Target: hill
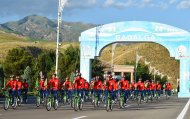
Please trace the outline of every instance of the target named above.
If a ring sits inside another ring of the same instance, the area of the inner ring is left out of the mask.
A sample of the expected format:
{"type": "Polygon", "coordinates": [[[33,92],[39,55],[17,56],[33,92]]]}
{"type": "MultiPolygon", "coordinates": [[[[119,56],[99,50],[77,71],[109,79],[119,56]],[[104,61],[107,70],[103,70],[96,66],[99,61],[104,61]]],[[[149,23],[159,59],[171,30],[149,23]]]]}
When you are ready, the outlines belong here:
{"type": "MultiPolygon", "coordinates": [[[[140,63],[145,63],[145,57],[147,61],[150,62],[151,66],[154,67],[162,73],[172,78],[170,79],[175,85],[177,82],[177,78],[179,78],[179,61],[175,60],[169,56],[169,54],[168,50],[164,47],[158,44],[154,43],[134,43],[136,44],[118,45],[117,46],[115,51],[114,60],[114,64],[134,64],[136,56],[136,52],[138,52],[138,56],[139,55],[144,57],[140,60],[140,63]]],[[[110,44],[108,47],[104,48],[99,59],[103,62],[101,63],[108,65],[108,67],[111,63],[111,55],[112,47],[110,44]]]]}
{"type": "MultiPolygon", "coordinates": [[[[45,17],[40,16],[36,15],[30,15],[18,21],[12,22],[8,22],[0,25],[0,29],[8,32],[12,32],[18,34],[32,38],[31,40],[37,39],[41,40],[42,39],[51,41],[55,41],[56,39],[56,38],[57,20],[51,20],[45,17]]],[[[77,22],[63,22],[61,27],[60,34],[60,40],[63,41],[78,41],[78,39],[80,35],[81,32],[93,27],[97,26],[92,24],[88,24],[77,22]]]]}
{"type": "MultiPolygon", "coordinates": [[[[21,47],[34,46],[39,48],[48,49],[55,49],[56,47],[56,42],[50,41],[32,41],[28,39],[30,38],[24,37],[24,36],[12,33],[7,33],[3,31],[0,31],[0,62],[2,62],[6,56],[9,50],[10,50],[16,47],[21,47]]],[[[71,44],[74,46],[78,47],[79,46],[78,42],[63,42],[61,46],[60,47],[60,51],[63,51],[65,49],[71,44]]]]}

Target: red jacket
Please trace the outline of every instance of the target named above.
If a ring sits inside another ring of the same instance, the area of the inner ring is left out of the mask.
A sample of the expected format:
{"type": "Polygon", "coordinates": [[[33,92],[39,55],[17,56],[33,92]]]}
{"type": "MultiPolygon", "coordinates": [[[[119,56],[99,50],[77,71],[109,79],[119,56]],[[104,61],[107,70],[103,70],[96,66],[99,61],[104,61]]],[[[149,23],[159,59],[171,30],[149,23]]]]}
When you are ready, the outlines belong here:
{"type": "Polygon", "coordinates": [[[69,81],[65,81],[64,84],[66,90],[72,90],[72,83],[69,81]]]}
{"type": "Polygon", "coordinates": [[[40,86],[40,90],[45,90],[46,88],[44,84],[46,82],[44,80],[40,80],[40,84],[39,82],[40,86]]]}
{"type": "Polygon", "coordinates": [[[52,86],[52,90],[58,90],[59,88],[59,79],[57,78],[53,78],[55,79],[50,79],[48,83],[48,87],[52,86]]]}
{"type": "Polygon", "coordinates": [[[85,82],[84,88],[85,90],[89,90],[90,84],[87,82],[85,82]]]}
{"type": "Polygon", "coordinates": [[[137,89],[141,91],[144,90],[145,90],[145,86],[143,82],[138,82],[137,85],[137,89]]]}
{"type": "Polygon", "coordinates": [[[94,84],[94,89],[97,90],[102,90],[102,81],[98,80],[100,81],[96,81],[94,84]]]}
{"type": "Polygon", "coordinates": [[[156,90],[156,84],[154,83],[150,83],[150,90],[156,90]]]}
{"type": "Polygon", "coordinates": [[[116,90],[115,84],[115,80],[114,79],[110,79],[108,82],[108,90],[111,91],[116,90]]]}
{"type": "Polygon", "coordinates": [[[28,89],[29,85],[27,82],[24,82],[23,85],[23,89],[28,89]]]}
{"type": "Polygon", "coordinates": [[[168,83],[167,85],[166,83],[165,90],[172,90],[172,85],[168,83]]]}
{"type": "Polygon", "coordinates": [[[130,89],[129,82],[128,80],[120,80],[120,85],[122,90],[129,90],[130,89]]]}
{"type": "Polygon", "coordinates": [[[156,86],[156,90],[161,90],[161,84],[157,84],[156,86]]]}
{"type": "Polygon", "coordinates": [[[85,82],[84,78],[79,78],[81,79],[76,78],[75,81],[75,88],[78,89],[84,89],[85,82]]]}
{"type": "Polygon", "coordinates": [[[21,90],[22,88],[22,82],[21,81],[17,81],[17,85],[16,83],[17,87],[17,90],[21,90]]]}
{"type": "Polygon", "coordinates": [[[6,87],[10,86],[11,90],[16,90],[17,85],[17,81],[15,80],[10,80],[6,83],[6,87]]]}

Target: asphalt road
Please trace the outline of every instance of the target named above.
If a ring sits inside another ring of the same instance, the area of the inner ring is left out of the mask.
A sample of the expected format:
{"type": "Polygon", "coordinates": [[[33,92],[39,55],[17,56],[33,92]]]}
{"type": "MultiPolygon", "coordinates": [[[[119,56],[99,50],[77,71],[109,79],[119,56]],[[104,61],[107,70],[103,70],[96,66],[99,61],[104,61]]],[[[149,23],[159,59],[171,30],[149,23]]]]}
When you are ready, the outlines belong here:
{"type": "MultiPolygon", "coordinates": [[[[120,109],[118,108],[118,104],[114,105],[114,107],[113,111],[109,112],[106,111],[102,103],[99,108],[95,109],[94,108],[90,102],[85,103],[82,111],[79,111],[75,112],[69,105],[65,105],[63,106],[60,102],[60,106],[57,111],[53,109],[50,111],[46,111],[45,107],[42,106],[38,108],[34,104],[23,104],[20,108],[19,106],[16,110],[10,109],[6,111],[3,110],[2,103],[0,106],[0,119],[176,119],[183,109],[186,104],[188,100],[189,99],[179,99],[175,96],[173,96],[168,100],[166,100],[163,96],[159,101],[159,102],[146,103],[142,103],[138,109],[136,102],[131,102],[130,100],[128,105],[129,106],[124,109],[120,109]]],[[[189,109],[186,114],[185,119],[190,119],[190,109],[189,109]]],[[[30,100],[33,100],[31,97],[30,100]]],[[[30,103],[34,102],[30,101],[30,103]]]]}

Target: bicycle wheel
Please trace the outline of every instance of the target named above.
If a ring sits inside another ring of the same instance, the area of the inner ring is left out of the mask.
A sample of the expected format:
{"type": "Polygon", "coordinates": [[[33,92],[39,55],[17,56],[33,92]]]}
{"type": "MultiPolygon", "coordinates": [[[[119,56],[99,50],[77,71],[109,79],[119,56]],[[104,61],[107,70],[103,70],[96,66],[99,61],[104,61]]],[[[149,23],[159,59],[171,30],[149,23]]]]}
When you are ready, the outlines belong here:
{"type": "Polygon", "coordinates": [[[17,108],[17,98],[15,98],[13,103],[12,108],[15,109],[17,108]]]}
{"type": "Polygon", "coordinates": [[[18,103],[18,106],[21,106],[23,100],[21,95],[20,98],[17,99],[18,103]]]}
{"type": "Polygon", "coordinates": [[[71,102],[71,108],[74,108],[74,101],[72,97],[71,102]]]}
{"type": "Polygon", "coordinates": [[[113,104],[114,103],[110,102],[110,106],[109,107],[112,112],[113,109],[113,104]]]}
{"type": "Polygon", "coordinates": [[[138,106],[140,106],[141,100],[141,94],[138,94],[137,101],[138,106]]]}
{"type": "Polygon", "coordinates": [[[4,106],[4,110],[8,110],[10,102],[10,99],[7,97],[6,96],[4,103],[3,108],[4,106]]]}
{"type": "Polygon", "coordinates": [[[82,110],[83,108],[82,100],[80,98],[79,105],[79,110],[82,110]]]}
{"type": "Polygon", "coordinates": [[[76,96],[74,99],[74,110],[77,111],[78,111],[79,107],[78,98],[76,96]]]}
{"type": "Polygon", "coordinates": [[[51,98],[48,98],[46,103],[46,107],[47,111],[50,111],[52,106],[51,98]]]}
{"type": "Polygon", "coordinates": [[[54,100],[54,109],[57,110],[58,108],[58,100],[54,100]]]}
{"type": "Polygon", "coordinates": [[[98,103],[97,95],[96,97],[95,95],[94,102],[94,108],[97,107],[98,103]]]}
{"type": "Polygon", "coordinates": [[[67,98],[65,94],[63,97],[63,104],[65,105],[67,101],[67,98]]]}
{"type": "Polygon", "coordinates": [[[36,106],[39,107],[40,105],[40,96],[37,96],[36,99],[36,106]]]}
{"type": "Polygon", "coordinates": [[[110,99],[108,97],[106,105],[106,111],[109,112],[110,108],[110,99]]]}
{"type": "Polygon", "coordinates": [[[122,108],[124,107],[124,99],[123,98],[125,97],[121,96],[119,100],[119,107],[122,108]]]}

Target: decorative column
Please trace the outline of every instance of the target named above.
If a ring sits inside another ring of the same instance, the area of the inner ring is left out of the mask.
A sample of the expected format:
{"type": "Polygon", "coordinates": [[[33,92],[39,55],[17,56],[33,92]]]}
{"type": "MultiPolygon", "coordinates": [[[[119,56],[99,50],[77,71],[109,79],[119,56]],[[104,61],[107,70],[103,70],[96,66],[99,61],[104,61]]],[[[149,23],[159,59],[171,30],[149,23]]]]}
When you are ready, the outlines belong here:
{"type": "Polygon", "coordinates": [[[189,85],[190,79],[190,60],[188,59],[180,59],[180,79],[179,83],[180,87],[180,93],[179,91],[178,97],[184,97],[182,98],[186,97],[190,97],[190,89],[189,85]]]}

